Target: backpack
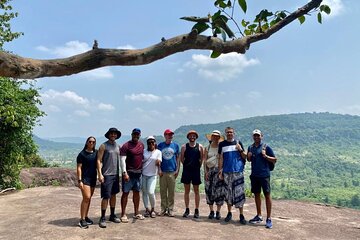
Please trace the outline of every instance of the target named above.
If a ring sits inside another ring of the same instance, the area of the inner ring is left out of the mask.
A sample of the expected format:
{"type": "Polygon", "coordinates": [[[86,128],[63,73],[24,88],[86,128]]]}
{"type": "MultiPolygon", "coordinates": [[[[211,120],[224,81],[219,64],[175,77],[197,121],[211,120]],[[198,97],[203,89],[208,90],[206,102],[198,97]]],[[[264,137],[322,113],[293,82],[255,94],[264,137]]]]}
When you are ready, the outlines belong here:
{"type": "MultiPolygon", "coordinates": [[[[275,167],[275,163],[274,163],[270,161],[266,160],[268,162],[269,170],[272,171],[273,171],[275,167]]],[[[265,151],[266,153],[266,147],[267,147],[266,143],[261,144],[263,145],[262,147],[262,151],[265,151]]],[[[252,144],[251,148],[255,147],[255,144],[252,144]]]]}

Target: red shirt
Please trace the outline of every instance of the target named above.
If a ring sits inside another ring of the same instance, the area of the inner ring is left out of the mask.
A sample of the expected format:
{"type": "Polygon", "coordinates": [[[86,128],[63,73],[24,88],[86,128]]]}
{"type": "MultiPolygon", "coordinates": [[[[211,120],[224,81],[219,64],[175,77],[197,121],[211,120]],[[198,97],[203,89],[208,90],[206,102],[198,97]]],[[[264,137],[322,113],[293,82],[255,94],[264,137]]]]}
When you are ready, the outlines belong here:
{"type": "Polygon", "coordinates": [[[144,148],[144,144],[140,141],[136,142],[136,143],[130,140],[123,145],[120,150],[120,156],[126,156],[126,171],[135,172],[141,172],[142,168],[142,164],[144,148]]]}

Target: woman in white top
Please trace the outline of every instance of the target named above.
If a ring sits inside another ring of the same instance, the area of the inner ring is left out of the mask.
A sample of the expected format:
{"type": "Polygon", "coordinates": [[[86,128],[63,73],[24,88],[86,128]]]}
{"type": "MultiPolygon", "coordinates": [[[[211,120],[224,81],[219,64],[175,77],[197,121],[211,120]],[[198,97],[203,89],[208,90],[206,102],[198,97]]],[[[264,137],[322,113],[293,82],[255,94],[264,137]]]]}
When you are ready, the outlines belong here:
{"type": "Polygon", "coordinates": [[[223,138],[220,131],[214,130],[211,134],[207,134],[206,138],[207,137],[209,141],[209,146],[205,147],[204,162],[204,170],[205,186],[206,200],[210,210],[209,219],[217,219],[217,220],[221,219],[220,209],[224,202],[224,185],[223,181],[220,181],[218,177],[218,158],[219,160],[218,150],[219,142],[223,140],[223,138]],[[215,202],[217,206],[216,214],[215,214],[213,206],[215,202]]]}
{"type": "Polygon", "coordinates": [[[158,171],[162,160],[162,155],[161,151],[157,149],[156,140],[152,135],[147,138],[147,149],[144,150],[143,158],[142,175],[142,193],[144,206],[146,210],[145,217],[150,217],[155,218],[156,214],[154,210],[155,206],[155,190],[158,171]],[[149,201],[150,202],[151,210],[149,207],[149,201]]]}

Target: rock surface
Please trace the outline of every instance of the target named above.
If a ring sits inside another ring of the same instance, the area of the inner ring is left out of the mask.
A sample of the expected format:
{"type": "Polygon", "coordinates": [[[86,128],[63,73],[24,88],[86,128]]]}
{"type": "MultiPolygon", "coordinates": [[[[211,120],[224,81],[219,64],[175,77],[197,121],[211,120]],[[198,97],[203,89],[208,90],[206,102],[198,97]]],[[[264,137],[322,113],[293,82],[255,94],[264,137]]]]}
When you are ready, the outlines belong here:
{"type": "MultiPolygon", "coordinates": [[[[176,210],[174,218],[166,217],[157,217],[153,219],[137,220],[132,220],[133,210],[132,201],[129,196],[127,211],[130,222],[126,223],[115,224],[107,221],[107,228],[103,229],[97,225],[100,214],[100,189],[97,187],[90,207],[89,216],[96,223],[87,229],[81,229],[77,226],[79,219],[79,209],[81,198],[80,190],[75,187],[62,187],[47,186],[22,190],[8,194],[0,195],[0,239],[132,239],[274,239],[360,239],[360,211],[351,209],[330,207],[311,203],[287,200],[277,200],[273,202],[273,229],[265,229],[264,224],[243,226],[238,223],[238,212],[233,210],[234,219],[227,224],[222,220],[207,220],[208,208],[205,202],[205,196],[201,195],[200,214],[200,219],[194,220],[191,214],[189,219],[182,218],[183,208],[183,196],[180,192],[176,194],[176,210]]],[[[244,213],[247,219],[253,217],[255,210],[254,200],[250,198],[246,202],[244,213]]],[[[116,213],[120,216],[120,195],[118,195],[116,213]]],[[[193,213],[193,197],[191,193],[191,213],[193,213]]],[[[222,207],[222,216],[226,216],[226,208],[222,207]]],[[[157,193],[157,211],[160,205],[159,197],[157,193]]],[[[144,209],[141,202],[140,209],[144,209]]]]}

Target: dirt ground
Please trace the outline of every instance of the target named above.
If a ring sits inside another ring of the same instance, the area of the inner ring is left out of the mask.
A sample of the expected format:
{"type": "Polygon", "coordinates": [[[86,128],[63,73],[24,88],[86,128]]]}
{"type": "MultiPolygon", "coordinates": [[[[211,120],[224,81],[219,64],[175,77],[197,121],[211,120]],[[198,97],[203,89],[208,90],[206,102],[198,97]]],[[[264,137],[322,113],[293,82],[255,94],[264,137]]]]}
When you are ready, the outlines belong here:
{"type": "MultiPolygon", "coordinates": [[[[200,219],[196,220],[191,217],[187,219],[182,217],[183,209],[183,195],[179,193],[176,196],[176,210],[174,218],[166,217],[157,217],[153,219],[137,220],[132,220],[128,223],[107,223],[107,228],[103,229],[97,225],[100,214],[100,205],[99,188],[96,189],[90,209],[89,215],[96,223],[87,229],[80,229],[77,225],[79,218],[79,207],[81,199],[80,189],[73,187],[54,187],[48,186],[28,189],[8,194],[0,195],[0,239],[130,239],[348,239],[360,239],[360,211],[343,208],[338,208],[296,201],[277,200],[273,202],[273,229],[265,229],[264,224],[254,225],[240,225],[238,221],[238,211],[233,211],[234,220],[226,224],[223,220],[207,220],[208,208],[205,202],[205,196],[201,195],[200,219]]],[[[250,198],[246,202],[244,213],[247,220],[254,216],[255,210],[254,200],[250,198]]],[[[127,211],[129,219],[133,214],[133,208],[131,199],[129,199],[127,211]]],[[[120,215],[119,195],[117,202],[116,213],[120,215]]],[[[222,208],[222,216],[226,216],[226,209],[222,208]]],[[[160,206],[159,198],[157,194],[157,206],[160,206]]],[[[191,203],[193,205],[193,195],[191,195],[191,203]]],[[[191,212],[195,208],[190,205],[191,212]]]]}

